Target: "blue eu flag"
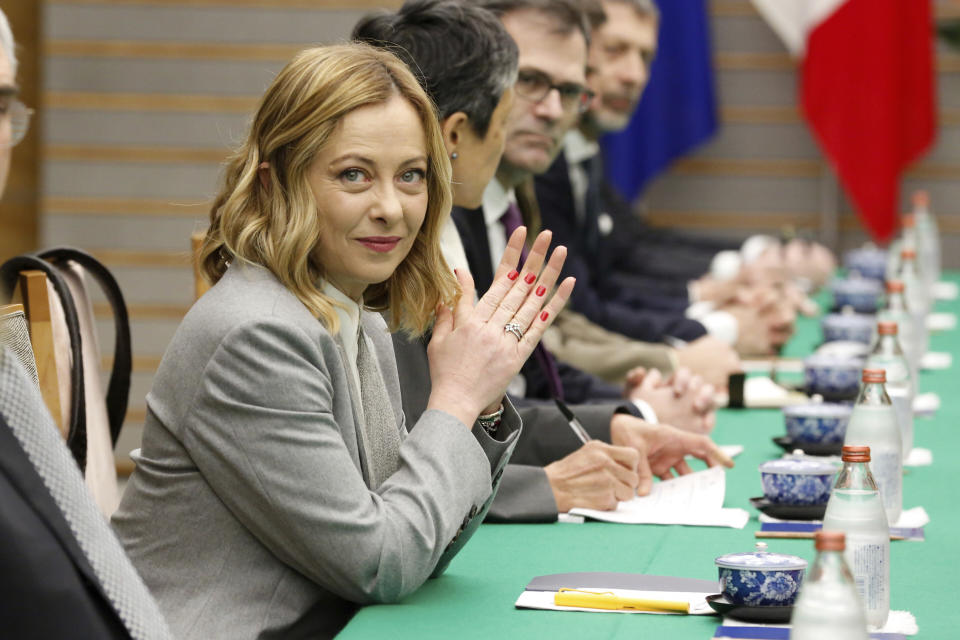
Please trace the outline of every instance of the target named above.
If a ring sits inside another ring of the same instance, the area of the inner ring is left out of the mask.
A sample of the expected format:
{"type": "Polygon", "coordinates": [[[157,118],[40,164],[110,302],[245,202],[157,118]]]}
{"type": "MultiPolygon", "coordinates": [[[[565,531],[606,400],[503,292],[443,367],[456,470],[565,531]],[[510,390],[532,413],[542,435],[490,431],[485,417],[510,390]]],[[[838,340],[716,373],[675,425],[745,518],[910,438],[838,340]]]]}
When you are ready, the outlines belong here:
{"type": "Polygon", "coordinates": [[[707,0],[657,0],[661,15],[657,53],[652,66],[650,81],[627,130],[602,138],[607,176],[627,200],[632,201],[642,192],[649,181],[666,168],[673,161],[710,137],[716,129],[717,123],[707,5],[707,0]]]}

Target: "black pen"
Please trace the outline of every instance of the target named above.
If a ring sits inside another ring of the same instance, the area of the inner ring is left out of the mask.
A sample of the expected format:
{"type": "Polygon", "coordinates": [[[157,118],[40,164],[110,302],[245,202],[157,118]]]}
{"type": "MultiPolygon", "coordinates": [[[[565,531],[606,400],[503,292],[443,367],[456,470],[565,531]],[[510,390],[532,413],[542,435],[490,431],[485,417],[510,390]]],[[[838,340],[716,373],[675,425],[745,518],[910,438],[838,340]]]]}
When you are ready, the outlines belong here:
{"type": "Polygon", "coordinates": [[[565,403],[559,399],[555,397],[554,400],[558,408],[563,414],[568,421],[568,424],[576,436],[585,444],[591,440],[591,439],[581,423],[575,415],[565,403]]]}

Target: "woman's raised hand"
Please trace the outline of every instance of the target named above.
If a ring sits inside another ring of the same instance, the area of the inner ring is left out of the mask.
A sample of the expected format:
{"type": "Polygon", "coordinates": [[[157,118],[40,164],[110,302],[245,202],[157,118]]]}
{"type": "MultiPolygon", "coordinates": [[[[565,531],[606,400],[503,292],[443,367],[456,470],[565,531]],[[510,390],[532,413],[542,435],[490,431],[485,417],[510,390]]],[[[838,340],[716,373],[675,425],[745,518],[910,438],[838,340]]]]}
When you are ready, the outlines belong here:
{"type": "Polygon", "coordinates": [[[508,383],[518,372],[569,297],[576,280],[568,277],[559,285],[551,299],[550,292],[559,277],[566,255],[566,247],[556,247],[544,267],[552,233],[544,230],[538,236],[521,271],[516,270],[525,238],[526,229],[521,227],[512,234],[490,289],[474,304],[474,282],[468,273],[456,271],[463,293],[453,310],[443,305],[438,310],[432,338],[428,347],[432,386],[428,409],[441,409],[456,416],[469,426],[481,413],[494,411],[499,406],[508,383]]]}

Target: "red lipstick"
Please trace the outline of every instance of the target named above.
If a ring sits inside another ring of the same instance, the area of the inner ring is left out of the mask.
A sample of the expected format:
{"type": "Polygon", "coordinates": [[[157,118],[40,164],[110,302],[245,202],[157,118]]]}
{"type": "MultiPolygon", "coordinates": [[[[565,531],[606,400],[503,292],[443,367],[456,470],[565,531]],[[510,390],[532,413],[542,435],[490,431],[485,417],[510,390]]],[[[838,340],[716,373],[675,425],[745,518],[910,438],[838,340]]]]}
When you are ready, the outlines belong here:
{"type": "Polygon", "coordinates": [[[381,253],[385,253],[394,249],[403,238],[395,236],[382,237],[376,236],[357,238],[358,242],[370,250],[381,253]]]}

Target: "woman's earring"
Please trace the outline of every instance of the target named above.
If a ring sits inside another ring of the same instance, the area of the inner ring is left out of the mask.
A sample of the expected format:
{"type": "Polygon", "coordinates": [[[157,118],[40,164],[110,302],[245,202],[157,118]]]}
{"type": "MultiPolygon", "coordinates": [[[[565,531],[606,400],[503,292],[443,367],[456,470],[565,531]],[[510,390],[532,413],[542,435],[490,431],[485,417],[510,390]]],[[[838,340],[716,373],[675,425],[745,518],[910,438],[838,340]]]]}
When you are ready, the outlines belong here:
{"type": "Polygon", "coordinates": [[[458,157],[458,153],[454,151],[450,156],[452,160],[456,160],[458,157]]]}

